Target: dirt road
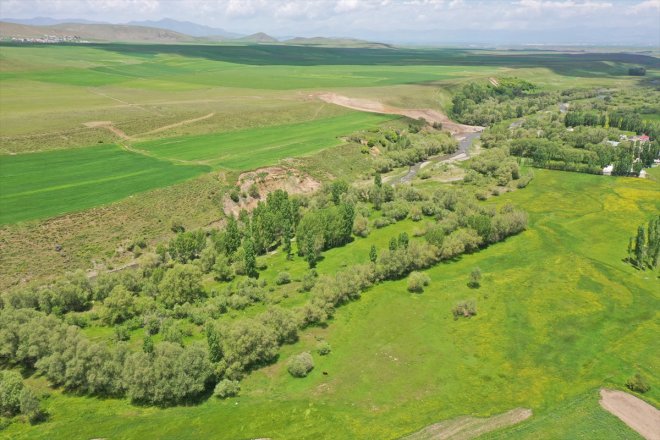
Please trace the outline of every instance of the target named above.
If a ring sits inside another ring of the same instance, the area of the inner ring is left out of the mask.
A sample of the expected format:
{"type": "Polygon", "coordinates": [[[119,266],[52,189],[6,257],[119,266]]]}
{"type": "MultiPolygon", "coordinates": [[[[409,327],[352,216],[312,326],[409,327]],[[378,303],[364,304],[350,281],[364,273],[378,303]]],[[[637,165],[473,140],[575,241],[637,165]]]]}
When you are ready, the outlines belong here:
{"type": "Polygon", "coordinates": [[[395,114],[405,116],[414,119],[418,119],[422,118],[431,123],[437,122],[442,124],[445,129],[455,136],[473,133],[481,132],[484,127],[466,125],[455,122],[439,111],[431,109],[404,109],[386,105],[380,102],[366,99],[351,98],[333,93],[323,93],[318,95],[318,98],[326,102],[356,110],[374,113],[387,114],[395,114]]]}
{"type": "Polygon", "coordinates": [[[600,393],[601,397],[600,404],[603,408],[620,419],[647,440],[660,440],[660,411],[642,400],[630,394],[621,391],[601,389],[600,393]]]}

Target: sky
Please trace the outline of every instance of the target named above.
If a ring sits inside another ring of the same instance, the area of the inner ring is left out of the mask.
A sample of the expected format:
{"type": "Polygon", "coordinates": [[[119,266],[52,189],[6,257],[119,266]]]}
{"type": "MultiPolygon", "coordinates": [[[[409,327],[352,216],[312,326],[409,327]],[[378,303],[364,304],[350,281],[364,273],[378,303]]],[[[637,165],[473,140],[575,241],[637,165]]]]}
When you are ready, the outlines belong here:
{"type": "Polygon", "coordinates": [[[73,18],[119,23],[135,20],[155,20],[166,18],[189,21],[243,34],[248,34],[261,31],[278,37],[299,36],[353,37],[386,42],[414,44],[453,44],[457,43],[504,44],[575,44],[660,46],[660,0],[0,0],[0,18],[30,18],[34,17],[73,18]]]}

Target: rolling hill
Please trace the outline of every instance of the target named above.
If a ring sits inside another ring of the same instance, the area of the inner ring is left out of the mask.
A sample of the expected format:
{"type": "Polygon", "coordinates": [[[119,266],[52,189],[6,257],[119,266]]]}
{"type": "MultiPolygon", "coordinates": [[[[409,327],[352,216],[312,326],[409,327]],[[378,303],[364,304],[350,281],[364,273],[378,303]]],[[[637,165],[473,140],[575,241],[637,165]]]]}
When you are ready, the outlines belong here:
{"type": "Polygon", "coordinates": [[[84,40],[103,42],[143,42],[166,43],[179,43],[196,41],[193,37],[169,30],[142,26],[102,24],[69,23],[45,26],[34,26],[3,22],[0,22],[0,38],[14,37],[19,38],[38,38],[48,35],[59,37],[76,35],[84,40]]]}

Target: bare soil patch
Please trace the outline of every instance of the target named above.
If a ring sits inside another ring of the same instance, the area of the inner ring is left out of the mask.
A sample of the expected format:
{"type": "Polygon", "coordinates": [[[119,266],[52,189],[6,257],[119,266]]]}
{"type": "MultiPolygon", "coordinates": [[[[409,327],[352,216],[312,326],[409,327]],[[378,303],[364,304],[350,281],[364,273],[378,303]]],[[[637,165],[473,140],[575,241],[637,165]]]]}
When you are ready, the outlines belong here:
{"type": "Polygon", "coordinates": [[[333,93],[323,93],[318,95],[318,98],[326,102],[356,110],[384,114],[396,114],[408,117],[414,119],[418,119],[422,118],[431,123],[437,122],[442,124],[443,128],[447,130],[454,136],[462,134],[481,132],[484,127],[466,125],[458,123],[452,120],[444,114],[436,110],[430,109],[403,109],[387,105],[380,102],[366,99],[351,98],[333,93]]]}
{"type": "Polygon", "coordinates": [[[479,418],[468,416],[460,417],[431,425],[417,432],[403,438],[400,440],[442,440],[446,439],[459,440],[473,439],[489,432],[519,423],[527,419],[532,416],[532,410],[523,408],[517,408],[505,413],[486,418],[479,418]]]}
{"type": "Polygon", "coordinates": [[[601,397],[600,404],[603,408],[620,419],[632,429],[639,433],[644,438],[650,440],[660,440],[660,411],[648,403],[630,394],[621,391],[601,389],[600,393],[601,397]]]}
{"type": "Polygon", "coordinates": [[[290,194],[308,194],[316,191],[321,188],[321,183],[317,181],[310,176],[294,168],[276,166],[271,167],[262,168],[252,171],[243,173],[239,176],[237,184],[241,195],[239,201],[235,202],[228,196],[225,197],[224,204],[224,212],[228,215],[232,215],[237,216],[243,208],[248,211],[253,210],[260,201],[265,201],[268,194],[279,189],[286,191],[290,194]],[[256,198],[249,195],[249,189],[253,184],[258,188],[259,197],[256,198]]]}

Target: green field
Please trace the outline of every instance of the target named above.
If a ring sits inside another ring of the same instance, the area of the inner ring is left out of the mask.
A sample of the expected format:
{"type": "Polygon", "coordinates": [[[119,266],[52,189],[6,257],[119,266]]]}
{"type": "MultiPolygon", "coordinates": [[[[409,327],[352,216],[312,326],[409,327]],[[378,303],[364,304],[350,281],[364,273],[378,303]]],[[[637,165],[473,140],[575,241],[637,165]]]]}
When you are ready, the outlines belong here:
{"type": "MultiPolygon", "coordinates": [[[[660,401],[657,368],[660,294],[655,273],[637,271],[623,262],[628,238],[637,226],[660,210],[660,186],[657,181],[537,170],[536,177],[527,188],[492,199],[489,203],[512,202],[530,212],[530,226],[526,232],[474,254],[428,269],[432,284],[421,294],[408,294],[405,280],[383,283],[366,292],[360,300],[340,308],[327,327],[307,330],[297,344],[283,347],[277,364],[258,370],[242,382],[241,397],[222,402],[212,398],[199,405],[166,409],[135,407],[122,400],[76,397],[53,391],[46,403],[52,420],[37,426],[14,424],[1,434],[7,438],[259,438],[396,438],[435,422],[463,415],[488,416],[517,407],[533,408],[535,415],[519,426],[491,435],[495,438],[598,438],[603,439],[638,438],[627,427],[597,406],[599,386],[619,388],[636,370],[647,377],[653,388],[643,397],[656,406],[660,401]],[[323,337],[334,347],[329,357],[316,357],[316,367],[306,379],[292,379],[284,367],[290,355],[315,348],[316,337],[323,337]],[[476,299],[479,314],[470,320],[453,320],[450,310],[456,301],[468,298],[476,299]],[[479,289],[467,288],[468,275],[474,267],[480,267],[485,276],[479,289]]],[[[408,220],[377,231],[342,248],[330,250],[319,264],[320,273],[333,273],[351,262],[367,260],[367,250],[373,242],[382,247],[389,237],[418,226],[408,220]]],[[[267,257],[266,278],[285,268],[294,274],[303,270],[304,262],[298,258],[288,262],[281,253],[267,257]]]]}
{"type": "Polygon", "coordinates": [[[19,221],[50,217],[84,209],[115,201],[136,193],[176,183],[208,171],[209,167],[201,166],[175,165],[174,163],[128,152],[117,146],[109,145],[77,149],[7,156],[0,156],[0,225],[19,221]]]}
{"type": "Polygon", "coordinates": [[[344,115],[307,122],[249,129],[223,133],[172,138],[136,143],[134,147],[160,158],[207,164],[211,166],[235,170],[247,170],[273,164],[282,158],[303,156],[330,147],[336,146],[344,142],[337,136],[347,135],[359,129],[370,128],[393,118],[388,116],[352,112],[344,115]]]}

